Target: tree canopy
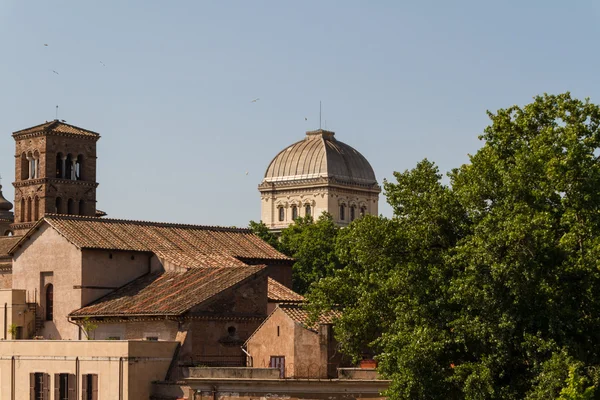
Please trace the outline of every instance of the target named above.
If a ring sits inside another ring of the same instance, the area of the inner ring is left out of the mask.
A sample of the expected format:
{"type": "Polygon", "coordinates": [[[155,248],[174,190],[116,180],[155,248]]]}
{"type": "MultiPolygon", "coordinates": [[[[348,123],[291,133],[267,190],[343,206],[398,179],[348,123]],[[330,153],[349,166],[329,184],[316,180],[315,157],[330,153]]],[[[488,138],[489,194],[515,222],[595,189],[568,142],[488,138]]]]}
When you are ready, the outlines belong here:
{"type": "Polygon", "coordinates": [[[600,163],[600,108],[587,100],[579,101],[568,94],[540,96],[524,107],[514,106],[488,114],[491,122],[480,137],[484,144],[468,163],[449,172],[447,185],[433,162],[422,160],[414,169],[394,174],[395,182],[384,182],[385,194],[394,211],[394,218],[363,217],[338,233],[333,251],[343,268],[333,268],[308,295],[314,310],[341,306],[345,312],[336,325],[336,335],[344,351],[358,358],[366,350],[376,353],[381,374],[393,381],[388,395],[393,399],[577,399],[598,398],[600,351],[600,163]]]}

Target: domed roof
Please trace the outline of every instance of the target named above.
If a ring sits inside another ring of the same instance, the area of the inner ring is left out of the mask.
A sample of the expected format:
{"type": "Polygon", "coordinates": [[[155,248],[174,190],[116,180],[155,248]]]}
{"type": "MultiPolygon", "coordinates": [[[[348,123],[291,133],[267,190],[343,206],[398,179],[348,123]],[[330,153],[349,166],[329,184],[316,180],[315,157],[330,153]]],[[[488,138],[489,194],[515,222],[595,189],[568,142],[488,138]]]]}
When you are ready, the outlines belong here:
{"type": "Polygon", "coordinates": [[[364,156],[352,147],[335,139],[334,132],[324,130],[308,131],[304,139],[291,145],[280,152],[271,162],[265,174],[263,182],[269,183],[319,178],[333,178],[338,181],[347,183],[372,186],[377,184],[375,174],[371,166],[364,156]]]}
{"type": "Polygon", "coordinates": [[[4,198],[2,192],[2,185],[0,185],[0,214],[4,213],[2,212],[7,212],[11,210],[13,208],[13,204],[4,198]]]}

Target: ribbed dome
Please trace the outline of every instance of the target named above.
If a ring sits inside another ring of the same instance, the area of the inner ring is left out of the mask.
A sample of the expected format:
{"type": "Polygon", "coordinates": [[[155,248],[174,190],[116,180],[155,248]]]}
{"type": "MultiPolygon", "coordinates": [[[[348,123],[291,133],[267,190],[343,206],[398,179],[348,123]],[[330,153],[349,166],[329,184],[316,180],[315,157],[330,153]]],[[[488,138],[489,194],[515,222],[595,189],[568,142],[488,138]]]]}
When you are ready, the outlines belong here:
{"type": "Polygon", "coordinates": [[[306,132],[306,137],[302,140],[293,144],[280,152],[272,161],[267,169],[263,182],[278,182],[317,178],[334,178],[339,181],[363,185],[376,185],[377,183],[373,169],[365,157],[352,147],[335,139],[334,132],[322,130],[306,132]]]}
{"type": "Polygon", "coordinates": [[[8,212],[9,211],[13,208],[13,204],[4,198],[2,192],[2,185],[0,185],[0,213],[4,211],[8,212]]]}

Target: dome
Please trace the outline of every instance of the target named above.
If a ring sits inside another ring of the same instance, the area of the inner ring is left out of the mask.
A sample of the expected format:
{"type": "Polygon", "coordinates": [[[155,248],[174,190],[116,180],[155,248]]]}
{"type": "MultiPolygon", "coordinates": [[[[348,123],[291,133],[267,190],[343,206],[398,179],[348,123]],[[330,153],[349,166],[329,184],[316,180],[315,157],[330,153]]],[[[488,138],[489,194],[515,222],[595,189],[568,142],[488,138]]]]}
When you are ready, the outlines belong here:
{"type": "Polygon", "coordinates": [[[350,146],[335,139],[334,132],[324,130],[308,131],[304,139],[282,150],[271,162],[265,174],[263,183],[270,183],[319,178],[333,178],[337,181],[346,183],[372,186],[378,184],[372,167],[363,155],[350,146]]]}
{"type": "Polygon", "coordinates": [[[2,192],[2,185],[0,185],[0,213],[9,211],[13,208],[13,204],[4,198],[2,192]]]}

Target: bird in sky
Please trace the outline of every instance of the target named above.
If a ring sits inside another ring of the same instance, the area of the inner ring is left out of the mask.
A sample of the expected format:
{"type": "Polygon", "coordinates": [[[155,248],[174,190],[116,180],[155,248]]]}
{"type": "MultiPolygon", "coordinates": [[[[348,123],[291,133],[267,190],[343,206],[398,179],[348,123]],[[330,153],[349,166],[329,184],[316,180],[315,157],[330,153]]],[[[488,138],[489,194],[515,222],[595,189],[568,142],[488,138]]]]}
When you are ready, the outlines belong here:
{"type": "Polygon", "coordinates": [[[106,65],[101,61],[100,60],[100,64],[102,64],[102,66],[106,67],[106,65]]]}
{"type": "Polygon", "coordinates": [[[43,45],[46,47],[50,46],[46,43],[43,45]]]}
{"type": "Polygon", "coordinates": [[[250,173],[247,171],[246,170],[245,175],[248,175],[250,173]]]}
{"type": "Polygon", "coordinates": [[[254,99],[250,102],[255,103],[259,100],[260,100],[260,98],[256,98],[254,99]]]}
{"type": "Polygon", "coordinates": [[[58,75],[60,74],[57,72],[58,71],[52,70],[52,72],[58,75]]]}
{"type": "Polygon", "coordinates": [[[307,121],[307,117],[303,118],[306,120],[304,121],[307,121]]]}

